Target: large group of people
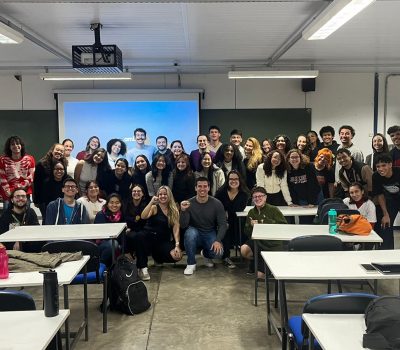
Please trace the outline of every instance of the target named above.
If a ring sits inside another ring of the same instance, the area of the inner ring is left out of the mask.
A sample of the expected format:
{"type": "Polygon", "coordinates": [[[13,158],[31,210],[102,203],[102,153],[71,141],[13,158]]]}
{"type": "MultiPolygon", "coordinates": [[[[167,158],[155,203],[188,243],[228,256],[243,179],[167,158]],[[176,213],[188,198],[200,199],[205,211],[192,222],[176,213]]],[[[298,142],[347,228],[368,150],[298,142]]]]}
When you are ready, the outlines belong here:
{"type": "MultiPolygon", "coordinates": [[[[168,147],[167,136],[157,136],[155,147],[146,143],[147,135],[143,128],[134,129],[134,145],[130,150],[123,140],[115,138],[108,141],[105,148],[100,147],[104,140],[94,135],[89,138],[85,149],[73,156],[74,142],[70,138],[52,145],[47,153],[38,161],[26,151],[24,142],[19,136],[11,136],[5,142],[3,154],[0,158],[0,196],[3,202],[4,212],[0,219],[0,234],[15,226],[39,224],[35,213],[30,206],[34,205],[40,210],[44,225],[60,225],[84,223],[127,222],[126,243],[127,251],[136,258],[139,274],[144,281],[150,279],[147,263],[148,256],[152,255],[156,263],[173,263],[181,260],[185,250],[187,257],[187,266],[184,273],[189,276],[196,271],[196,252],[200,249],[207,266],[212,267],[214,258],[222,258],[228,268],[236,267],[228,254],[235,243],[238,222],[236,212],[243,211],[246,205],[253,204],[254,208],[248,214],[244,232],[251,238],[252,227],[256,222],[273,223],[287,223],[277,206],[316,206],[325,198],[340,197],[349,208],[359,210],[374,226],[375,231],[383,238],[382,249],[394,249],[393,224],[400,207],[400,126],[392,126],[386,131],[392,142],[390,146],[383,134],[377,133],[372,139],[372,149],[365,162],[363,152],[352,142],[356,130],[348,124],[338,128],[339,142],[334,141],[335,131],[332,126],[323,126],[318,133],[312,130],[299,135],[292,142],[285,133],[261,140],[251,136],[244,141],[241,130],[231,130],[229,142],[223,143],[220,127],[211,125],[207,133],[198,135],[196,149],[187,152],[181,140],[173,140],[168,147]]],[[[110,265],[112,242],[107,240],[98,242],[103,263],[110,265]]],[[[7,247],[30,251],[40,248],[40,244],[16,242],[7,247]]],[[[241,252],[244,257],[252,258],[252,241],[248,240],[242,243],[241,252]]],[[[279,249],[279,245],[266,242],[265,249],[279,249]]],[[[308,223],[310,218],[304,217],[302,223],[308,223]]]]}

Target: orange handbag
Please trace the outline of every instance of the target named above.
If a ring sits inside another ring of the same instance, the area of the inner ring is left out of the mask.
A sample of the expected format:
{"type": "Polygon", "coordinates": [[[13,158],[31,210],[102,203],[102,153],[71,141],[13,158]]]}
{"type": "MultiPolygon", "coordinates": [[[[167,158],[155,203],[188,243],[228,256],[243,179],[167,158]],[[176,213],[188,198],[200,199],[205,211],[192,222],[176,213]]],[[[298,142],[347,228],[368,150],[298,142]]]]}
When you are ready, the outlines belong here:
{"type": "Polygon", "coordinates": [[[365,217],[359,214],[354,214],[350,215],[344,214],[340,214],[337,218],[337,225],[338,231],[351,234],[362,235],[369,235],[372,230],[372,226],[365,217]]]}

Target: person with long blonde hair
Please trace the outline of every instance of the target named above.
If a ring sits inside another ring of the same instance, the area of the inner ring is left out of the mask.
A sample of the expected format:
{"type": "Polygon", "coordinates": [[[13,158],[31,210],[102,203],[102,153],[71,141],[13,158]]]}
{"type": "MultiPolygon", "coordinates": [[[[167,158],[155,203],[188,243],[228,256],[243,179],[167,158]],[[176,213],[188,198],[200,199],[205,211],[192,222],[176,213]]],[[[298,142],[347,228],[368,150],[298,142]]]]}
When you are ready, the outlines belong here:
{"type": "Polygon", "coordinates": [[[179,245],[180,236],[179,211],[176,205],[171,189],[167,186],[162,185],[141,213],[141,218],[147,221],[143,231],[137,232],[133,238],[133,243],[136,253],[139,276],[142,280],[149,280],[150,276],[148,270],[148,255],[151,254],[156,264],[169,263],[174,263],[182,259],[182,252],[179,245]]]}
{"type": "Polygon", "coordinates": [[[246,141],[244,148],[245,156],[244,163],[246,171],[246,183],[247,187],[251,190],[256,184],[256,175],[257,167],[261,164],[263,159],[263,155],[261,147],[259,141],[253,137],[249,137],[246,141]]]}

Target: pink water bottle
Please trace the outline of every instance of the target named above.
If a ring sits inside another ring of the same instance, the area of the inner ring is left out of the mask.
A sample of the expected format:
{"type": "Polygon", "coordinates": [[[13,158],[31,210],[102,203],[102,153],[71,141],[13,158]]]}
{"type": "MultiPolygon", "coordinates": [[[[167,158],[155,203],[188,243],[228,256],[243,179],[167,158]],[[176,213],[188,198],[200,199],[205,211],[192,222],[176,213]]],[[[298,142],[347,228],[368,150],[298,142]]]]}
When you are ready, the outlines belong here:
{"type": "Polygon", "coordinates": [[[0,279],[7,279],[9,276],[8,260],[8,256],[6,250],[6,249],[4,246],[0,245],[0,279]]]}

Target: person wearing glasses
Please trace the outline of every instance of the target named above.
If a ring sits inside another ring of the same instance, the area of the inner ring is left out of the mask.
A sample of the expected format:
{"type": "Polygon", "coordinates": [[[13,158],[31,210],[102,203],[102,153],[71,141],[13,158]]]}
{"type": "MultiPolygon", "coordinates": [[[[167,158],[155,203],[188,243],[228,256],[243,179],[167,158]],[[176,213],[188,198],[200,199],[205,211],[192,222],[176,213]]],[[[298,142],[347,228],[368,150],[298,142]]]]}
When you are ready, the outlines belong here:
{"type": "MultiPolygon", "coordinates": [[[[23,189],[17,189],[12,190],[10,197],[10,205],[3,213],[0,218],[0,242],[2,234],[18,226],[28,226],[39,225],[37,216],[35,212],[28,204],[28,197],[27,192],[23,189]]],[[[9,242],[4,244],[7,249],[18,250],[26,252],[40,252],[41,248],[41,242],[9,242]]]]}
{"type": "Polygon", "coordinates": [[[49,203],[46,210],[46,217],[44,223],[46,225],[58,225],[79,224],[83,224],[90,223],[88,215],[85,206],[75,200],[75,198],[78,193],[78,183],[73,179],[68,177],[64,180],[62,190],[63,194],[63,198],[59,198],[49,203]]]}
{"type": "MultiPolygon", "coordinates": [[[[246,221],[244,229],[244,233],[248,236],[249,240],[241,246],[241,254],[243,258],[250,260],[249,268],[249,272],[254,272],[254,266],[253,262],[254,242],[251,238],[254,224],[287,224],[287,221],[281,211],[276,207],[267,203],[267,193],[264,187],[257,186],[251,192],[251,197],[254,204],[254,208],[250,209],[246,218],[246,221]]],[[[258,278],[265,278],[264,264],[261,255],[261,251],[275,251],[282,250],[282,241],[258,241],[259,248],[258,253],[258,264],[257,268],[258,278]]]]}

